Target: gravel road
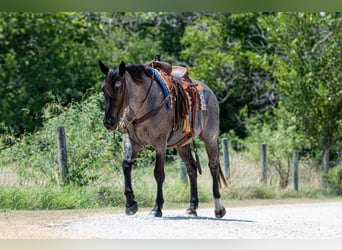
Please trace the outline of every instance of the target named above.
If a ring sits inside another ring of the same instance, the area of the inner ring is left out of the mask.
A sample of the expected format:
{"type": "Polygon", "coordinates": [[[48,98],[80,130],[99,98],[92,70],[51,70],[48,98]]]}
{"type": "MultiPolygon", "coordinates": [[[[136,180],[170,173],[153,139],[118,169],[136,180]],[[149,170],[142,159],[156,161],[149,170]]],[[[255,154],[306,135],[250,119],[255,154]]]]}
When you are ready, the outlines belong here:
{"type": "Polygon", "coordinates": [[[222,219],[214,219],[213,209],[198,209],[198,217],[194,218],[184,217],[184,210],[163,210],[163,218],[152,218],[148,216],[148,212],[138,212],[136,215],[128,217],[123,214],[103,215],[94,215],[72,221],[62,225],[57,225],[55,229],[62,231],[71,238],[90,238],[125,239],[129,238],[140,239],[245,239],[342,239],[342,202],[327,202],[321,203],[281,205],[259,206],[228,208],[226,216],[222,219]]]}
{"type": "Polygon", "coordinates": [[[114,213],[113,209],[99,210],[23,211],[6,211],[0,212],[0,239],[125,239],[342,239],[342,200],[336,201],[314,202],[298,204],[267,205],[236,207],[226,207],[227,213],[223,219],[215,219],[213,209],[199,208],[198,217],[192,218],[184,216],[185,209],[177,210],[163,210],[163,218],[153,218],[148,215],[148,211],[139,211],[135,216],[127,216],[121,213],[114,213]]]}

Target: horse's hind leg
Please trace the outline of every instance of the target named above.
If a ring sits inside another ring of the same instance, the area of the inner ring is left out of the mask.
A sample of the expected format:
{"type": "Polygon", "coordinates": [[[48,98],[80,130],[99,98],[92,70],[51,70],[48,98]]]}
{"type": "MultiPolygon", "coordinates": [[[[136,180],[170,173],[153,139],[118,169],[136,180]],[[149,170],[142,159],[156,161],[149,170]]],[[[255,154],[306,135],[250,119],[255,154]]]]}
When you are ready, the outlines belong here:
{"type": "Polygon", "coordinates": [[[178,152],[181,159],[182,159],[186,166],[188,175],[190,180],[190,205],[188,209],[186,210],[186,214],[190,216],[197,216],[197,212],[196,211],[198,207],[199,199],[198,201],[197,180],[197,170],[196,166],[195,161],[191,153],[190,144],[178,148],[178,152]]]}
{"type": "Polygon", "coordinates": [[[162,217],[162,209],[164,201],[163,196],[163,183],[165,179],[165,175],[164,168],[165,159],[166,149],[163,149],[160,148],[156,149],[156,161],[154,171],[154,176],[157,183],[157,195],[154,208],[152,210],[150,214],[154,217],[162,217]]]}
{"type": "Polygon", "coordinates": [[[226,213],[226,211],[220,200],[219,183],[220,167],[219,156],[219,152],[217,139],[211,138],[207,141],[202,135],[202,139],[204,140],[208,157],[209,161],[209,168],[212,176],[213,184],[212,188],[213,190],[213,195],[215,206],[215,214],[216,218],[222,218],[226,213]]]}

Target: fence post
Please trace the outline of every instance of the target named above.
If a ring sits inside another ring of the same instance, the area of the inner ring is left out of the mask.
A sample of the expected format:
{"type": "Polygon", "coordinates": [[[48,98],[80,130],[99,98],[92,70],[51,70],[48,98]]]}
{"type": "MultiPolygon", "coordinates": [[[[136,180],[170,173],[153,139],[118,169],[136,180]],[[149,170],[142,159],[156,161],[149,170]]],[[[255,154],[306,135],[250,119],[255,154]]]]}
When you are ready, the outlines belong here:
{"type": "Polygon", "coordinates": [[[324,149],[324,151],[322,163],[322,169],[324,173],[327,173],[329,169],[330,153],[330,149],[324,149]]]}
{"type": "Polygon", "coordinates": [[[261,157],[262,173],[262,180],[265,185],[267,184],[267,146],[266,144],[262,144],[261,147],[261,157]]]}
{"type": "Polygon", "coordinates": [[[63,126],[59,126],[58,128],[57,126],[57,136],[58,156],[58,162],[59,170],[59,179],[60,183],[64,184],[66,181],[68,176],[67,157],[66,138],[65,134],[65,130],[63,126]]]}
{"type": "Polygon", "coordinates": [[[298,190],[298,151],[295,150],[293,153],[293,168],[294,166],[293,173],[294,188],[297,192],[298,190]]]}
{"type": "Polygon", "coordinates": [[[225,177],[228,181],[230,178],[230,170],[229,153],[228,144],[228,140],[227,138],[223,138],[222,141],[222,145],[224,160],[224,165],[225,177]]]}

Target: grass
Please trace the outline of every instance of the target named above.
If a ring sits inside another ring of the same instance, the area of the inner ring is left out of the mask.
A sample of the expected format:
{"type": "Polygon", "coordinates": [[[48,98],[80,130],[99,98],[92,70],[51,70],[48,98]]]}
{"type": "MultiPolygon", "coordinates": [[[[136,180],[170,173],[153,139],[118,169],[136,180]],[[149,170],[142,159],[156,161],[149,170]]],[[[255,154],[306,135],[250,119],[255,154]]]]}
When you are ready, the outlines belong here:
{"type": "Polygon", "coordinates": [[[0,188],[0,205],[1,209],[5,210],[10,209],[20,210],[25,209],[33,210],[42,209],[64,209],[87,208],[91,208],[96,206],[94,198],[94,192],[90,190],[81,189],[76,187],[57,187],[59,186],[51,187],[39,188],[41,187],[22,188],[18,187],[6,188],[0,188]]]}
{"type": "MultiPolygon", "coordinates": [[[[123,177],[120,171],[113,169],[109,163],[97,171],[98,178],[92,183],[81,187],[76,185],[60,186],[53,183],[49,185],[9,186],[0,188],[0,209],[5,210],[13,209],[18,210],[31,210],[46,209],[50,210],[69,209],[88,209],[112,207],[124,207],[125,199],[123,192],[123,177]]],[[[314,169],[304,165],[300,166],[300,188],[296,192],[290,185],[285,189],[280,189],[277,184],[275,172],[269,170],[269,180],[267,185],[261,184],[259,166],[242,153],[232,153],[231,158],[231,176],[228,187],[221,187],[221,197],[224,204],[230,205],[238,202],[249,201],[253,204],[259,201],[267,201],[272,202],[292,199],[319,199],[334,198],[323,187],[320,180],[322,175],[314,169]]],[[[180,165],[179,161],[168,162],[165,168],[166,176],[164,187],[164,193],[165,207],[187,207],[189,199],[189,184],[180,179],[180,165]]],[[[140,208],[150,209],[154,203],[156,191],[156,183],[153,176],[153,166],[146,166],[133,169],[133,187],[140,208]]],[[[203,174],[198,176],[198,189],[200,206],[212,206],[211,178],[204,153],[201,151],[201,161],[203,174]]],[[[32,184],[38,181],[31,181],[32,184]]]]}
{"type": "MultiPolygon", "coordinates": [[[[42,129],[33,134],[23,135],[22,139],[9,140],[8,136],[0,136],[0,209],[76,209],[124,206],[125,198],[123,192],[123,177],[121,171],[122,132],[117,132],[114,136],[109,134],[102,125],[103,111],[103,97],[100,93],[79,103],[72,103],[69,108],[65,109],[61,107],[62,113],[57,115],[52,112],[57,104],[53,104],[47,109],[46,120],[42,129]],[[58,185],[55,129],[62,124],[66,127],[69,172],[71,185],[62,187],[58,185]],[[9,141],[12,146],[8,147],[9,141]]],[[[301,163],[299,167],[299,191],[293,190],[292,176],[290,175],[288,188],[284,189],[279,188],[279,175],[269,163],[268,171],[268,180],[266,185],[261,184],[261,171],[260,162],[253,157],[251,152],[259,149],[259,145],[250,144],[248,148],[250,153],[241,151],[237,152],[230,150],[230,172],[229,187],[221,189],[221,198],[228,204],[235,201],[254,200],[274,200],[331,197],[322,184],[322,173],[314,167],[301,163]]],[[[141,153],[132,174],[136,199],[139,203],[140,208],[149,208],[153,206],[156,192],[156,183],[153,176],[153,154],[146,150],[141,153]]],[[[163,190],[164,194],[165,206],[181,204],[187,206],[189,199],[189,185],[181,179],[180,161],[168,161],[165,167],[166,178],[163,190]]],[[[202,166],[203,174],[198,176],[198,193],[201,204],[212,204],[212,182],[208,167],[203,143],[197,141],[202,166]]]]}

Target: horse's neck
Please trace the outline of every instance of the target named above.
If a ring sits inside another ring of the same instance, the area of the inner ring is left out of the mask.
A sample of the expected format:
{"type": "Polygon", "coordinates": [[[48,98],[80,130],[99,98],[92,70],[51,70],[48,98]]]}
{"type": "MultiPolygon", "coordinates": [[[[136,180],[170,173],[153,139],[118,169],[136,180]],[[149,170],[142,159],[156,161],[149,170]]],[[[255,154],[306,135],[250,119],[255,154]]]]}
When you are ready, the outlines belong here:
{"type": "Polygon", "coordinates": [[[151,111],[151,98],[154,102],[158,103],[160,98],[155,88],[157,84],[151,82],[151,79],[147,77],[146,78],[143,84],[137,85],[132,79],[127,72],[126,81],[126,97],[125,104],[126,116],[133,118],[133,117],[140,116],[147,112],[151,111]],[[152,84],[150,91],[149,89],[151,84],[152,84]]]}

